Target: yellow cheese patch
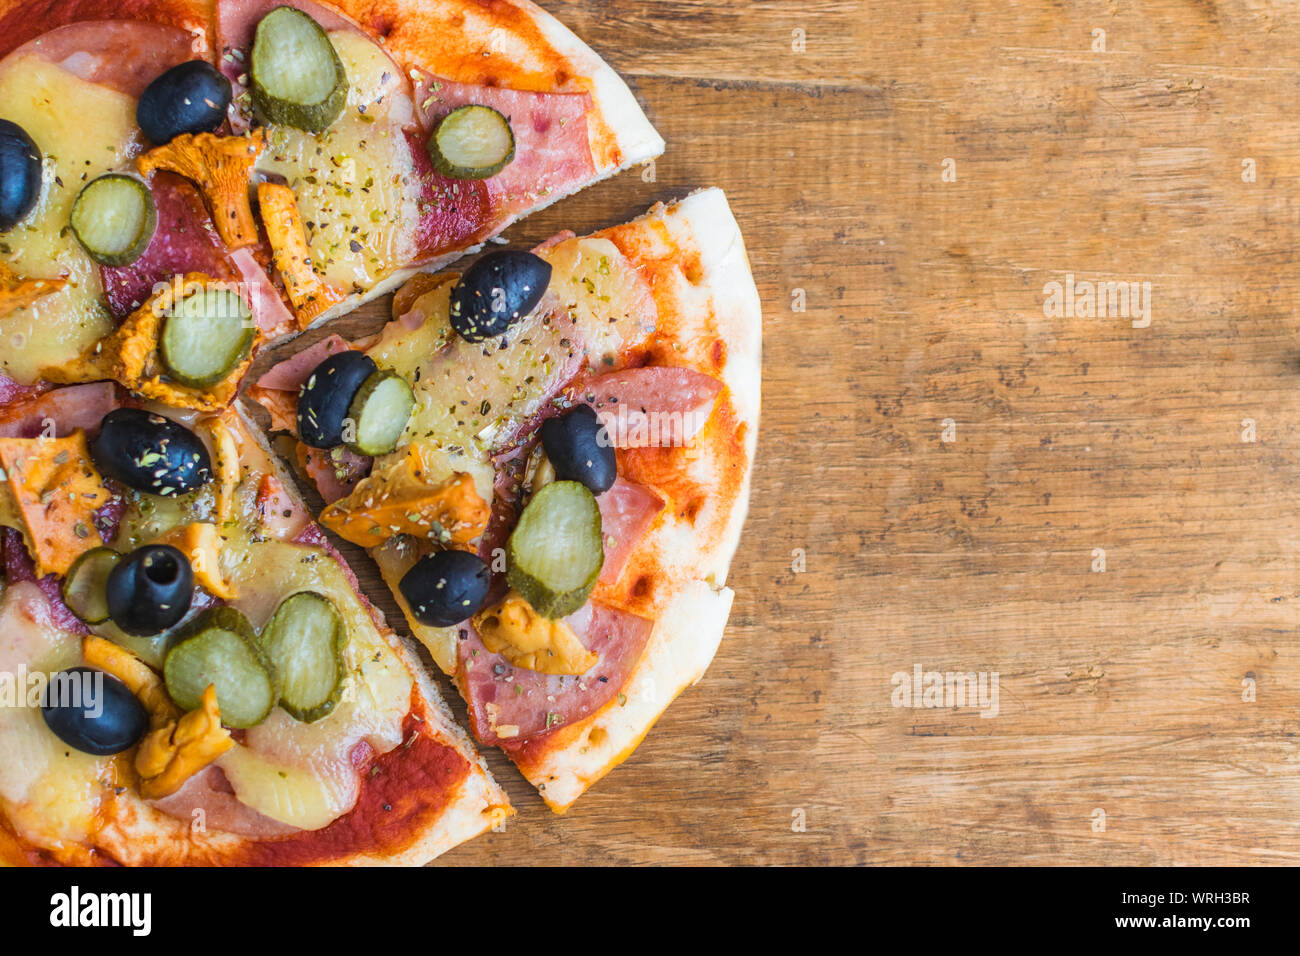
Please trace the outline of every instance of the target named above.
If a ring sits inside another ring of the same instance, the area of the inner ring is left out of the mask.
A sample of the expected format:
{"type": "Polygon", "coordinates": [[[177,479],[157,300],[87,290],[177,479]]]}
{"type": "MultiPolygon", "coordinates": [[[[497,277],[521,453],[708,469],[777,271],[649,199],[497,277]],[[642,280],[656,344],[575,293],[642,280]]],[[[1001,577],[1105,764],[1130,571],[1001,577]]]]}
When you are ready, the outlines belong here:
{"type": "Polygon", "coordinates": [[[41,368],[69,362],[113,328],[113,320],[102,300],[103,289],[98,268],[67,228],[71,207],[82,186],[102,173],[121,167],[140,147],[133,97],[85,80],[38,56],[24,56],[7,60],[0,72],[0,98],[5,118],[23,126],[41,150],[45,167],[41,198],[28,218],[0,238],[0,254],[19,276],[36,279],[65,278],[64,287],[0,318],[0,370],[22,383],[34,382],[41,368]]]}
{"type": "Polygon", "coordinates": [[[93,511],[107,503],[111,495],[91,462],[84,431],[77,430],[64,438],[0,438],[0,466],[5,470],[13,503],[24,525],[25,538],[35,560],[38,574],[65,573],[82,553],[104,543],[93,523],[93,511]]]}
{"type": "Polygon", "coordinates": [[[415,229],[420,217],[421,187],[402,126],[412,124],[411,102],[402,92],[402,78],[374,42],[348,29],[330,33],[349,80],[348,102],[342,114],[326,131],[314,134],[284,126],[268,127],[267,146],[258,163],[258,170],[282,176],[295,194],[311,251],[311,265],[330,285],[349,292],[369,289],[391,273],[407,265],[416,253],[415,229]]]}

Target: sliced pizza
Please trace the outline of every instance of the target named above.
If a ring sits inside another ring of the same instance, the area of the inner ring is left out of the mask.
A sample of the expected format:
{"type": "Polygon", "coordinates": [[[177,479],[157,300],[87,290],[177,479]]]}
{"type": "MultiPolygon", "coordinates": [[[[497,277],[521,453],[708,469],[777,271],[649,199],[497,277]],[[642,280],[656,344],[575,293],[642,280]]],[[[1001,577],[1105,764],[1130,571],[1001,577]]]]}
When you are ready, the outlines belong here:
{"type": "Polygon", "coordinates": [[[0,407],[0,523],[4,572],[0,616],[0,861],[16,863],[195,865],[419,864],[506,819],[510,805],[452,719],[417,660],[358,589],[352,572],[306,511],[257,429],[234,409],[206,416],[139,402],[111,382],[64,387],[0,407]]]}
{"type": "Polygon", "coordinates": [[[625,85],[600,58],[545,12],[530,3],[415,0],[377,3],[252,0],[218,0],[214,7],[180,0],[125,0],[107,7],[78,0],[0,0],[0,265],[0,333],[10,344],[0,354],[5,389],[109,379],[140,395],[178,407],[214,412],[230,402],[254,355],[265,343],[299,333],[482,244],[519,217],[661,152],[663,145],[625,85]],[[156,319],[180,299],[182,318],[156,319]]]}
{"type": "Polygon", "coordinates": [[[740,233],[722,192],[714,188],[591,236],[561,235],[530,252],[499,249],[457,273],[419,276],[394,297],[394,320],[365,342],[330,336],[270,369],[248,391],[270,414],[273,427],[293,434],[290,453],[328,502],[319,519],[327,529],[370,550],[415,632],[466,699],[477,739],[502,748],[558,812],[629,754],[674,697],[703,674],[720,641],[733,597],[725,583],[746,510],[759,413],[761,313],[740,233]]]}

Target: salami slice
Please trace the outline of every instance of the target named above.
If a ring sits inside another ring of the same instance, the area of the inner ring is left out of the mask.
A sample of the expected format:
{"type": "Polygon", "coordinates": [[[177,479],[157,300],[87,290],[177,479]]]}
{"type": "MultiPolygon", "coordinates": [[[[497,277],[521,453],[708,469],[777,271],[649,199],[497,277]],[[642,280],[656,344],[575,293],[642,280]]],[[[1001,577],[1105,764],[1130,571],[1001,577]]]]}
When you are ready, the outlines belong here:
{"type": "MultiPolygon", "coordinates": [[[[189,31],[173,26],[136,20],[83,20],[53,29],[13,48],[7,45],[16,34],[5,30],[13,15],[20,15],[30,25],[42,22],[39,12],[25,5],[0,22],[0,49],[10,50],[6,57],[37,56],[61,67],[85,80],[103,85],[137,98],[153,79],[172,66],[202,55],[201,43],[189,31]]],[[[102,15],[104,7],[100,5],[97,13],[102,15]]]]}
{"type": "Polygon", "coordinates": [[[688,443],[705,423],[723,383],[702,372],[683,367],[653,366],[623,370],[585,379],[575,386],[575,398],[593,405],[616,447],[672,447],[688,443]]]}
{"type": "Polygon", "coordinates": [[[150,186],[157,209],[157,227],[150,243],[141,256],[129,265],[118,267],[100,266],[106,297],[111,309],[120,319],[149,299],[160,284],[165,284],[175,276],[193,272],[205,274],[219,280],[230,281],[242,277],[219,237],[197,189],[185,179],[171,173],[161,172],[153,177],[150,186]]]}
{"type": "Polygon", "coordinates": [[[458,682],[469,703],[474,732],[482,743],[512,749],[523,746],[538,735],[552,732],[596,712],[620,692],[646,645],[654,626],[652,621],[592,601],[565,620],[588,649],[598,653],[598,663],[582,676],[547,675],[513,666],[501,655],[489,653],[468,622],[460,629],[458,682]]]}
{"type": "Polygon", "coordinates": [[[651,489],[620,477],[609,489],[596,499],[601,513],[605,558],[598,581],[608,584],[617,581],[629,557],[664,506],[664,500],[651,489]]]}

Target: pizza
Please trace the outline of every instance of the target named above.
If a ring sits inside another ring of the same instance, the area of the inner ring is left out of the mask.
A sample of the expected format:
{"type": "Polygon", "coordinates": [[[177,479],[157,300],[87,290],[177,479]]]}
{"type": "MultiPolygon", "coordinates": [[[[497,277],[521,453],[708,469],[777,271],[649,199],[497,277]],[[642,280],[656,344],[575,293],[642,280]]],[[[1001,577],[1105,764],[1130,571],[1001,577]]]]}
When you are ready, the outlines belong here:
{"type": "Polygon", "coordinates": [[[0,355],[7,388],[108,379],[168,404],[210,411],[228,404],[257,350],[394,289],[411,275],[473,250],[519,217],[661,152],[664,145],[619,77],[563,26],[527,0],[482,5],[471,0],[298,1],[290,8],[268,0],[125,0],[107,5],[76,0],[0,0],[0,141],[11,177],[3,188],[0,300],[8,346],[0,355]],[[145,323],[130,321],[172,277],[192,274],[241,285],[247,314],[227,321],[197,349],[180,334],[169,351],[145,323]]]}
{"type": "Polygon", "coordinates": [[[110,381],[63,387],[6,407],[0,415],[0,457],[7,476],[0,502],[6,587],[0,602],[0,670],[7,676],[0,722],[0,860],[15,862],[226,865],[421,862],[498,823],[512,811],[412,654],[358,589],[355,577],[295,495],[290,477],[237,407],[209,415],[143,403],[110,381]]]}
{"type": "Polygon", "coordinates": [[[420,864],[509,818],[512,806],[445,705],[417,651],[420,645],[466,700],[473,739],[503,751],[557,813],[629,755],[674,697],[702,676],[719,644],[734,596],[725,583],[747,508],[759,413],[761,313],[739,229],[721,190],[707,189],[590,236],[566,232],[531,250],[512,249],[500,233],[517,219],[661,152],[664,145],[624,82],[576,36],[528,0],[117,0],[0,0],[0,863],[159,865],[420,864]],[[364,594],[334,539],[365,547],[418,640],[398,636],[364,594]],[[393,320],[365,340],[309,331],[391,292],[393,320]],[[314,518],[294,484],[311,482],[325,503],[314,518]]]}
{"type": "Polygon", "coordinates": [[[759,411],[760,309],[740,233],[722,192],[713,188],[590,236],[561,235],[530,252],[499,249],[458,272],[420,275],[396,295],[393,321],[367,341],[349,342],[334,334],[273,367],[248,389],[270,414],[272,427],[294,436],[287,453],[328,502],[319,519],[331,532],[370,550],[416,635],[465,697],[477,740],[503,749],[554,810],[561,812],[632,751],[672,699],[702,675],[719,644],[733,597],[725,581],[745,514],[759,411]]]}

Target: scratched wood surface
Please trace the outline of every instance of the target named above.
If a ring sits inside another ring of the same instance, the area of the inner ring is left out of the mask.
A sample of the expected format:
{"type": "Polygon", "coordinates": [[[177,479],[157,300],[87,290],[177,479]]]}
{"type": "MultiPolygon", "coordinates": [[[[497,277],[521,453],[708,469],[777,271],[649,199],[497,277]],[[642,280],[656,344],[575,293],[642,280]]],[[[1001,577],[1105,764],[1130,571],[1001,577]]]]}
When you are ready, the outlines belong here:
{"type": "MultiPolygon", "coordinates": [[[[629,172],[508,231],[523,246],[566,227],[583,233],[705,185],[724,186],[742,227],[765,310],[764,402],[751,514],[729,582],[737,594],[729,632],[706,678],[677,701],[634,755],[562,817],[553,816],[499,753],[488,759],[519,811],[504,833],[488,834],[444,856],[450,864],[1300,863],[1300,680],[1296,512],[1290,490],[1299,467],[1300,349],[1296,334],[1300,224],[1300,24],[1282,3],[1226,2],[950,4],[928,1],[764,3],[542,0],[628,79],[669,146],[650,183],[629,172]],[[924,670],[998,673],[999,712],[893,707],[891,674],[924,670]],[[1045,284],[1075,281],[1150,282],[1150,322],[1045,314],[1045,284]]],[[[346,321],[354,329],[374,328],[385,305],[346,321]]],[[[355,559],[376,594],[373,566],[355,559]]]]}

